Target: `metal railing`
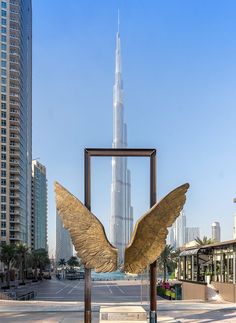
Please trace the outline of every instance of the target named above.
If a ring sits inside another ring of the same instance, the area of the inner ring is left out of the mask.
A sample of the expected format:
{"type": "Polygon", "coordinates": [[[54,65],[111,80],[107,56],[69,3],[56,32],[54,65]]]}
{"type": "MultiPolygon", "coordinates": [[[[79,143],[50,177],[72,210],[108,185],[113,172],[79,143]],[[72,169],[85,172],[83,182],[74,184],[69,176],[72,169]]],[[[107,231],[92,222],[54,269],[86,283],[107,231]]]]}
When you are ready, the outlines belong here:
{"type": "Polygon", "coordinates": [[[32,291],[27,293],[22,295],[21,295],[16,298],[17,300],[22,301],[31,300],[35,298],[36,294],[36,292],[34,291],[32,291]]]}

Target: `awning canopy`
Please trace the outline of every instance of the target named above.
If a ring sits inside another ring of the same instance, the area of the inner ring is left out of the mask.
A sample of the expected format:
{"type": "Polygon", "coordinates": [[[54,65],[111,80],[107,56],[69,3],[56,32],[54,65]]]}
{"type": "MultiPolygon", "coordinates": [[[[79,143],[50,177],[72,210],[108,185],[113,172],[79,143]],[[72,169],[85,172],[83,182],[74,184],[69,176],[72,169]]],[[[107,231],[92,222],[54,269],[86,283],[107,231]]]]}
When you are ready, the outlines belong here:
{"type": "Polygon", "coordinates": [[[201,248],[194,248],[196,249],[185,250],[181,252],[179,256],[181,257],[182,256],[187,256],[196,255],[201,248]]]}

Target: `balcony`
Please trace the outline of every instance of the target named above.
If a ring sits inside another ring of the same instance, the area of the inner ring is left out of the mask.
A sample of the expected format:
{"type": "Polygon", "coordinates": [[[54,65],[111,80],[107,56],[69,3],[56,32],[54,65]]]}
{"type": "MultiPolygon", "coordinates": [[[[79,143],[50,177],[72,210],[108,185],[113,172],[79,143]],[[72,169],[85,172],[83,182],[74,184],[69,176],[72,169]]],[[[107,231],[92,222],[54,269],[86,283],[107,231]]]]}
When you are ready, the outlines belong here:
{"type": "Polygon", "coordinates": [[[18,208],[20,207],[20,203],[15,201],[14,202],[10,202],[10,206],[18,208]]]}
{"type": "Polygon", "coordinates": [[[10,38],[11,39],[13,39],[20,40],[20,36],[12,33],[11,31],[10,38]]]}
{"type": "MultiPolygon", "coordinates": [[[[11,226],[10,224],[10,231],[13,232],[20,232],[20,226],[11,226]]],[[[10,232],[10,234],[11,234],[11,233],[10,232]]]]}
{"type": "Polygon", "coordinates": [[[19,160],[17,159],[10,158],[10,165],[17,165],[18,167],[19,163],[19,160]]]}
{"type": "Polygon", "coordinates": [[[19,174],[20,174],[20,169],[17,167],[10,167],[10,173],[14,174],[12,175],[19,174]]]}
{"type": "Polygon", "coordinates": [[[20,122],[20,111],[16,108],[10,108],[10,122],[14,124],[11,125],[18,125],[20,122]]]}
{"type": "Polygon", "coordinates": [[[15,194],[10,194],[10,197],[13,198],[14,198],[14,200],[18,201],[20,198],[20,194],[14,193],[15,194]]]}
{"type": "Polygon", "coordinates": [[[10,211],[10,217],[12,218],[16,216],[19,216],[19,210],[16,211],[15,209],[14,211],[10,211]]]}
{"type": "Polygon", "coordinates": [[[10,92],[10,97],[19,98],[20,98],[19,94],[18,94],[14,92],[10,92]]]}
{"type": "Polygon", "coordinates": [[[12,141],[16,141],[19,142],[20,140],[19,135],[14,133],[10,133],[10,138],[12,141]]]}
{"type": "Polygon", "coordinates": [[[12,176],[14,177],[10,177],[10,181],[13,183],[14,182],[15,183],[20,182],[20,177],[18,176],[12,176]]]}
{"type": "Polygon", "coordinates": [[[20,127],[14,126],[10,126],[10,129],[11,133],[19,133],[20,131],[20,127]]]}
{"type": "Polygon", "coordinates": [[[10,235],[10,240],[15,241],[20,241],[20,236],[18,235],[10,235]]]}
{"type": "Polygon", "coordinates": [[[15,115],[19,115],[19,113],[16,109],[13,113],[13,110],[10,110],[10,123],[14,125],[19,124],[20,121],[19,118],[12,116],[12,114],[15,115]]]}
{"type": "Polygon", "coordinates": [[[10,219],[10,223],[21,224],[20,219],[16,219],[12,218],[10,219]]]}
{"type": "Polygon", "coordinates": [[[19,143],[17,143],[14,141],[10,141],[10,147],[15,149],[19,149],[20,147],[19,143]]]}
{"type": "Polygon", "coordinates": [[[19,79],[19,77],[17,77],[14,75],[10,74],[10,80],[13,81],[18,81],[19,79]]]}
{"type": "Polygon", "coordinates": [[[19,69],[18,69],[11,67],[10,69],[10,73],[11,72],[19,74],[20,73],[19,69]]]}

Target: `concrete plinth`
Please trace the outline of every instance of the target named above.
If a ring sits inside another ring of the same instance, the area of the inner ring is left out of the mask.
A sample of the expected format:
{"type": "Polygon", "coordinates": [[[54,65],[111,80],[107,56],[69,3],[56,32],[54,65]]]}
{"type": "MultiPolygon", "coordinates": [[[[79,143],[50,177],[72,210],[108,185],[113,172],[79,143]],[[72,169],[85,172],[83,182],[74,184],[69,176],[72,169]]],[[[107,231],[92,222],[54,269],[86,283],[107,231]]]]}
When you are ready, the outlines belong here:
{"type": "Polygon", "coordinates": [[[120,323],[124,323],[143,322],[147,323],[147,314],[143,307],[139,306],[101,306],[100,309],[100,323],[116,323],[116,322],[120,323]]]}

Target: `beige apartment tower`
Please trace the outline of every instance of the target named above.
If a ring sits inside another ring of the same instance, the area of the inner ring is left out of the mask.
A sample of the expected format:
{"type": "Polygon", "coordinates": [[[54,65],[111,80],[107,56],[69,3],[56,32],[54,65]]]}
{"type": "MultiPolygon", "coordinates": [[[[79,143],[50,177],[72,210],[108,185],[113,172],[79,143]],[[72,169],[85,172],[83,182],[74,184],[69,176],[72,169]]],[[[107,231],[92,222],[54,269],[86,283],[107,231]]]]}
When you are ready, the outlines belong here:
{"type": "Polygon", "coordinates": [[[0,238],[1,244],[8,243],[25,243],[30,247],[30,240],[31,196],[31,188],[32,136],[32,13],[31,0],[7,0],[0,1],[1,9],[1,43],[0,47],[1,63],[1,119],[0,128],[1,154],[0,169],[1,189],[0,193],[1,205],[1,223],[0,238]]]}

